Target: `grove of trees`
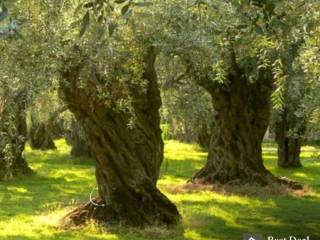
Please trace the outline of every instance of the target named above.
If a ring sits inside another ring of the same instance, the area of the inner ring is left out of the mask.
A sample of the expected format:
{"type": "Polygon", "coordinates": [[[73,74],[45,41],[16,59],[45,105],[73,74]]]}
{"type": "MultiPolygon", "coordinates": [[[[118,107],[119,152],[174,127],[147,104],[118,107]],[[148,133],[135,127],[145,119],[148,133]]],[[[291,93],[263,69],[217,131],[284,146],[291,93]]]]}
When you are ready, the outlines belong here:
{"type": "Polygon", "coordinates": [[[308,138],[314,139],[319,136],[320,122],[319,74],[320,60],[319,48],[320,38],[320,3],[316,0],[229,0],[225,1],[211,0],[45,0],[2,1],[0,15],[0,181],[11,179],[20,174],[33,174],[23,153],[28,138],[32,149],[55,149],[54,138],[66,137],[74,147],[72,155],[78,156],[85,155],[94,158],[98,186],[97,207],[91,203],[84,204],[67,215],[66,219],[77,225],[91,218],[105,222],[115,221],[125,225],[140,227],[155,225],[177,225],[181,219],[176,205],[160,191],[157,184],[164,155],[163,131],[167,137],[189,142],[197,142],[208,151],[207,163],[190,177],[191,181],[203,184],[250,184],[265,185],[279,183],[294,188],[301,188],[301,184],[275,176],[264,166],[262,154],[262,142],[269,126],[278,144],[278,166],[284,168],[301,167],[300,155],[301,147],[308,138]]]}

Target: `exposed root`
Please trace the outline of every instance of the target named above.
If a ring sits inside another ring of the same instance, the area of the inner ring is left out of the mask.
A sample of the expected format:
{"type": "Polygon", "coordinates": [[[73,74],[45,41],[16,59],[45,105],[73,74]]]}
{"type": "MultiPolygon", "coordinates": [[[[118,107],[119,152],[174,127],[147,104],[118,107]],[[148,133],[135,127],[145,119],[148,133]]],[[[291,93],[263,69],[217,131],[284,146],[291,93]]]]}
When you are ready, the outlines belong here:
{"type": "Polygon", "coordinates": [[[100,197],[98,197],[93,200],[93,202],[88,202],[78,207],[66,215],[61,221],[61,227],[63,228],[67,228],[80,226],[85,224],[90,221],[105,222],[109,219],[110,220],[112,219],[112,215],[109,215],[107,210],[105,206],[105,201],[100,197]]]}
{"type": "Polygon", "coordinates": [[[95,222],[99,224],[107,225],[117,223],[124,225],[143,229],[147,226],[159,227],[166,226],[175,226],[180,220],[180,216],[175,206],[165,197],[155,205],[151,202],[147,203],[145,198],[143,203],[139,204],[137,208],[130,208],[130,204],[125,202],[124,212],[118,213],[111,205],[106,205],[102,197],[98,197],[78,207],[66,215],[61,221],[60,228],[66,229],[80,227],[90,222],[95,222]],[[130,215],[130,211],[134,213],[137,213],[134,215],[130,215]],[[133,212],[132,209],[136,209],[133,212]]]}
{"type": "MultiPolygon", "coordinates": [[[[114,225],[112,223],[121,223],[118,221],[111,215],[107,212],[105,207],[99,207],[95,209],[96,206],[90,202],[88,202],[75,209],[64,217],[59,227],[62,229],[78,229],[82,227],[86,224],[97,227],[101,232],[107,231],[109,233],[119,234],[120,229],[118,224],[114,225]]],[[[127,231],[134,232],[135,234],[147,239],[179,239],[183,239],[184,230],[181,224],[166,226],[168,225],[154,225],[141,228],[139,227],[125,226],[127,231]]],[[[94,199],[94,203],[100,204],[104,204],[103,200],[99,198],[94,199]]]]}
{"type": "Polygon", "coordinates": [[[280,183],[282,185],[286,186],[290,189],[295,190],[302,190],[304,188],[303,185],[296,181],[290,179],[286,177],[275,177],[276,182],[280,183]]]}

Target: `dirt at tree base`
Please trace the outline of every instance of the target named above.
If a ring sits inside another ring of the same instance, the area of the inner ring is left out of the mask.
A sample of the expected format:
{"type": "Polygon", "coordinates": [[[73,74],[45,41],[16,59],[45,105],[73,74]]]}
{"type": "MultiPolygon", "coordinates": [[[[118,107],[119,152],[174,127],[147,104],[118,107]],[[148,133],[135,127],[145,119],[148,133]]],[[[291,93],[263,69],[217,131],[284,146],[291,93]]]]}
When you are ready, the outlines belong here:
{"type": "Polygon", "coordinates": [[[185,193],[201,191],[210,191],[225,195],[232,195],[249,196],[265,198],[270,198],[274,196],[285,196],[290,195],[296,197],[301,197],[309,195],[313,191],[309,187],[301,184],[288,178],[284,177],[274,177],[274,181],[273,181],[266,185],[261,185],[257,183],[248,182],[240,181],[232,181],[223,184],[218,182],[210,183],[202,181],[197,179],[180,186],[175,186],[165,187],[167,191],[174,194],[179,193],[185,193]]]}
{"type": "Polygon", "coordinates": [[[73,210],[61,219],[60,227],[66,229],[79,226],[84,225],[89,221],[104,222],[112,221],[112,215],[108,216],[105,205],[105,201],[101,198],[100,197],[93,199],[93,200],[81,205],[73,210]]]}
{"type": "Polygon", "coordinates": [[[156,222],[152,225],[140,225],[134,226],[130,223],[122,221],[117,215],[115,211],[110,207],[106,206],[105,202],[100,196],[90,201],[81,205],[70,212],[65,216],[61,219],[59,227],[63,229],[78,228],[86,225],[91,222],[95,222],[101,224],[105,226],[115,224],[119,224],[123,226],[130,226],[134,227],[138,229],[145,229],[145,227],[162,227],[166,228],[170,226],[177,226],[180,224],[175,224],[168,222],[167,226],[163,221],[158,224],[156,222]]]}

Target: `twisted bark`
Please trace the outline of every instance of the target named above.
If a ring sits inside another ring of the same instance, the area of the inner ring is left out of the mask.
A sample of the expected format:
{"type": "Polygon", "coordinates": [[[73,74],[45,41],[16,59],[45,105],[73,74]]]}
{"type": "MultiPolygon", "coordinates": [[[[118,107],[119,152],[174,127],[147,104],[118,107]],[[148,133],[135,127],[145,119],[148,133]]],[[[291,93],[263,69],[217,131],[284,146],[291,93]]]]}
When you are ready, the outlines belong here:
{"type": "Polygon", "coordinates": [[[271,85],[270,76],[267,71],[260,72],[258,80],[254,83],[249,82],[245,74],[242,70],[237,68],[233,73],[229,73],[228,78],[229,86],[225,88],[218,87],[213,84],[205,84],[205,87],[212,97],[212,101],[215,111],[214,124],[215,122],[214,132],[211,139],[207,163],[199,172],[194,175],[193,179],[211,183],[217,182],[224,183],[235,181],[252,182],[256,182],[260,184],[266,184],[273,178],[271,173],[264,167],[262,156],[262,144],[263,138],[268,126],[270,113],[270,105],[269,101],[271,92],[271,85]]]}
{"type": "MultiPolygon", "coordinates": [[[[144,67],[143,80],[147,82],[146,91],[141,91],[140,87],[133,84],[129,88],[134,119],[134,124],[128,127],[132,114],[126,111],[120,111],[105,104],[98,92],[99,84],[104,82],[96,70],[90,79],[85,79],[86,88],[80,88],[76,85],[79,80],[79,73],[84,65],[68,69],[62,74],[63,80],[60,86],[64,96],[64,100],[83,128],[89,141],[96,164],[96,174],[100,197],[101,197],[104,207],[95,207],[91,204],[79,208],[67,216],[74,224],[83,222],[83,218],[90,216],[99,220],[108,221],[117,221],[123,224],[141,227],[156,224],[176,224],[179,219],[179,213],[174,204],[164,195],[160,192],[156,185],[159,174],[160,166],[163,160],[163,143],[161,137],[159,109],[161,105],[161,101],[154,64],[156,56],[154,49],[150,47],[145,53],[143,65],[144,67]],[[84,210],[92,214],[80,214],[84,210]],[[91,210],[99,208],[94,213],[91,210]]],[[[124,94],[121,88],[117,88],[118,96],[124,94]]]]}
{"type": "MultiPolygon", "coordinates": [[[[238,65],[235,52],[231,43],[229,47],[226,55],[229,62],[226,62],[228,75],[225,84],[223,85],[211,80],[207,75],[202,73],[196,78],[196,82],[210,93],[215,114],[214,121],[215,125],[214,132],[211,139],[208,157],[206,165],[198,172],[193,176],[192,180],[209,183],[255,183],[262,185],[266,185],[273,182],[279,183],[293,189],[303,189],[302,185],[289,179],[276,177],[264,167],[262,153],[262,142],[268,126],[270,117],[270,99],[272,91],[273,78],[271,69],[261,67],[258,71],[257,78],[253,81],[248,78],[244,70],[238,65]]],[[[192,64],[188,66],[192,70],[192,64]]]]}

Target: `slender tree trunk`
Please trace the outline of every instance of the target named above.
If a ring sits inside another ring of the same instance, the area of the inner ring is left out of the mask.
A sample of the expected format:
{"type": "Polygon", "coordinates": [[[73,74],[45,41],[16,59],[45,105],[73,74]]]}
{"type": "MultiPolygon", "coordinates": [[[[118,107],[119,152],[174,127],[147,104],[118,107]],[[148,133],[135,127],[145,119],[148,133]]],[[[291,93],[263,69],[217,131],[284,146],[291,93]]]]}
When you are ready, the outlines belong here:
{"type": "Polygon", "coordinates": [[[32,173],[32,171],[29,167],[23,155],[24,150],[27,137],[26,112],[26,106],[24,94],[22,91],[21,93],[14,96],[10,93],[6,96],[1,99],[0,110],[0,180],[5,180],[13,178],[19,175],[28,175],[32,173]]]}
{"type": "Polygon", "coordinates": [[[97,209],[91,204],[85,205],[66,216],[71,219],[75,224],[79,224],[90,217],[105,221],[114,220],[125,224],[139,227],[156,224],[176,224],[179,219],[179,214],[174,204],[164,195],[160,192],[156,186],[160,168],[163,158],[163,144],[161,136],[159,109],[161,105],[161,100],[157,82],[157,78],[154,66],[155,56],[154,50],[150,47],[144,58],[144,72],[143,77],[147,84],[147,91],[141,91],[141,87],[132,85],[130,89],[134,119],[134,124],[129,125],[132,115],[127,112],[121,111],[108,106],[102,101],[97,90],[99,83],[103,82],[98,73],[94,74],[92,79],[86,79],[87,88],[79,88],[77,84],[81,67],[71,68],[62,74],[65,82],[61,82],[61,89],[64,95],[64,99],[68,106],[82,126],[89,140],[93,156],[96,162],[96,173],[100,197],[99,201],[105,205],[97,209]]]}
{"type": "Polygon", "coordinates": [[[67,135],[67,142],[71,145],[72,149],[71,150],[71,156],[78,158],[79,157],[91,157],[91,149],[89,143],[89,141],[84,132],[84,131],[78,122],[74,120],[71,124],[71,128],[67,135]]]}
{"type": "Polygon", "coordinates": [[[63,106],[58,109],[52,113],[50,115],[48,120],[46,121],[40,121],[35,117],[35,113],[33,111],[31,114],[31,125],[30,129],[29,134],[30,145],[32,149],[43,150],[47,150],[56,149],[55,143],[54,142],[54,138],[55,122],[59,115],[64,112],[67,108],[63,106]]]}
{"type": "Polygon", "coordinates": [[[56,149],[53,139],[47,125],[43,122],[37,123],[33,120],[32,119],[29,135],[30,145],[32,149],[43,150],[47,150],[56,149]]]}
{"type": "MultiPolygon", "coordinates": [[[[279,114],[280,120],[276,124],[275,128],[276,136],[276,140],[278,144],[278,166],[282,168],[291,168],[302,167],[301,160],[300,162],[301,142],[302,142],[301,138],[292,136],[289,135],[290,126],[287,109],[284,109],[282,113],[279,114]]],[[[297,118],[294,115],[293,118],[297,118]]]]}

